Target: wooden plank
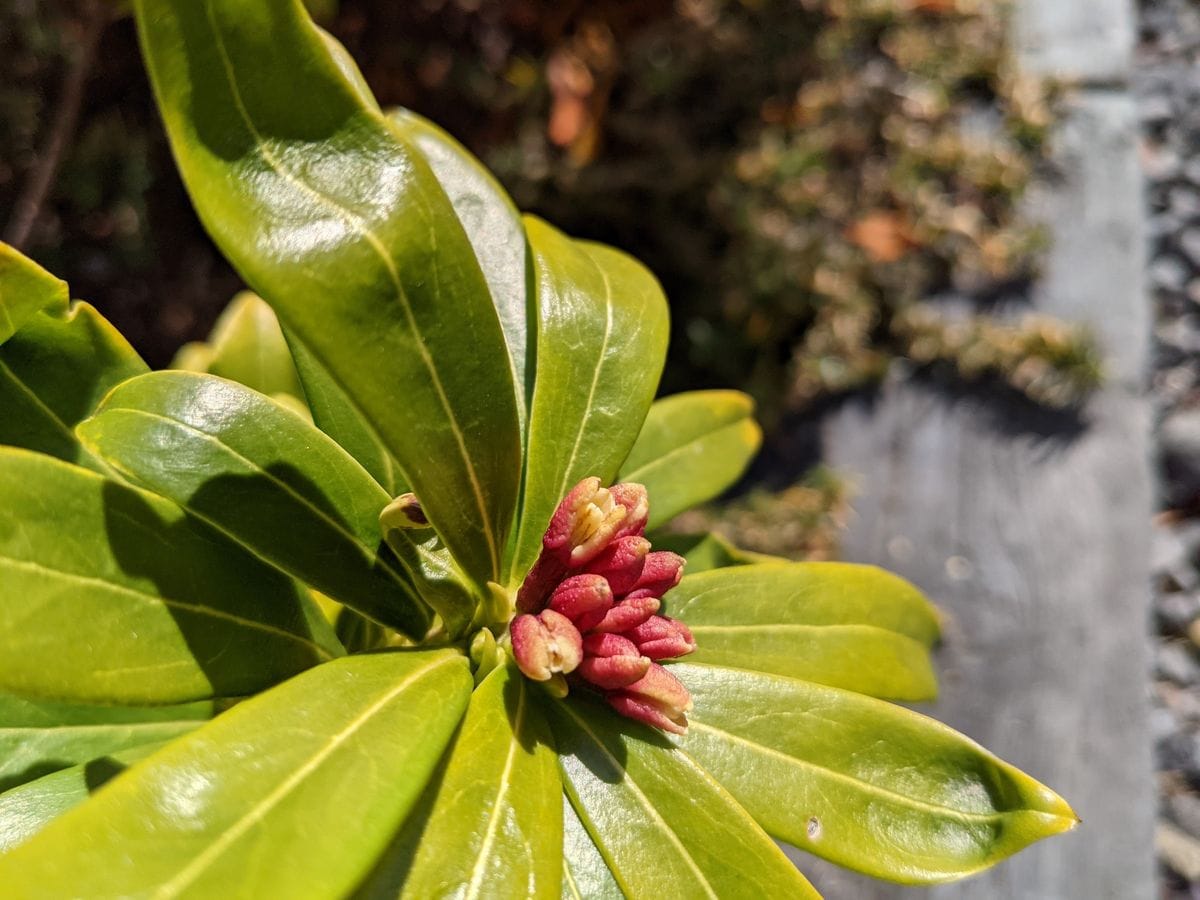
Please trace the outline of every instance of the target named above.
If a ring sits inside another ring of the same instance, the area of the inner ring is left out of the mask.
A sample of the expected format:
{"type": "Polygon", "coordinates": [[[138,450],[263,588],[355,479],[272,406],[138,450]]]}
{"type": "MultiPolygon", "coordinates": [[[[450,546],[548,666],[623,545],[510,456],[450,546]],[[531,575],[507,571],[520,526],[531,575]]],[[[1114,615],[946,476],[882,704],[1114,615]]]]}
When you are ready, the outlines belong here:
{"type": "Polygon", "coordinates": [[[1014,38],[1018,57],[1023,70],[1031,74],[1049,76],[1071,83],[1124,84],[1131,71],[1134,24],[1132,0],[1018,0],[1015,11],[1014,38]]]}
{"type": "MultiPolygon", "coordinates": [[[[1039,844],[980,877],[932,891],[932,898],[1137,900],[1154,895],[1151,840],[1154,794],[1146,716],[1149,482],[1147,467],[1148,414],[1143,399],[1122,388],[1104,392],[1089,409],[1090,423],[1082,435],[1065,424],[1028,418],[1024,406],[965,395],[949,396],[915,383],[890,383],[877,403],[855,402],[827,423],[824,440],[834,464],[859,474],[861,490],[844,557],[887,565],[926,589],[950,619],[938,661],[944,692],[930,712],[1062,792],[1085,821],[1074,833],[1039,844]]],[[[915,894],[800,862],[830,898],[906,897],[915,894]]]]}
{"type": "MultiPolygon", "coordinates": [[[[1149,306],[1143,290],[1142,204],[1136,158],[1136,121],[1126,92],[1104,88],[1077,93],[1059,130],[1055,153],[1064,177],[1033,201],[1053,232],[1054,247],[1034,299],[1039,310],[1090,324],[1104,346],[1109,379],[1078,420],[1038,411],[1011,396],[945,389],[895,376],[876,398],[855,401],[830,414],[821,425],[824,460],[859,478],[855,514],[844,543],[844,558],[883,564],[924,587],[949,617],[945,643],[937,655],[944,693],[930,712],[1054,787],[1073,803],[1084,822],[1074,833],[1039,844],[979,877],[929,890],[905,889],[870,881],[795,853],[797,861],[829,898],[934,898],[938,900],[1148,900],[1155,895],[1152,837],[1155,793],[1147,719],[1150,479],[1148,403],[1141,388],[1148,344],[1149,306]]],[[[1054,4],[1030,0],[1022,8],[1038,16],[1069,17],[1082,8],[1098,18],[1119,12],[1109,2],[1054,4]]]]}

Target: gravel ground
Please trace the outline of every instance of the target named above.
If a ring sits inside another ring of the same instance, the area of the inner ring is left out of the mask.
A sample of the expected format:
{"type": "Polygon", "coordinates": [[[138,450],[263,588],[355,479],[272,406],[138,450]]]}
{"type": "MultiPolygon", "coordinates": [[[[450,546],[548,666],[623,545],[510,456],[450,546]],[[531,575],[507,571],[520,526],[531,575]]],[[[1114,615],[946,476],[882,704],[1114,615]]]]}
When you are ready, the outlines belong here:
{"type": "Polygon", "coordinates": [[[1156,316],[1152,380],[1160,451],[1161,493],[1154,525],[1154,608],[1157,637],[1153,686],[1154,709],[1151,720],[1156,749],[1161,808],[1156,835],[1161,874],[1160,897],[1200,899],[1200,509],[1200,4],[1193,0],[1142,0],[1134,83],[1142,125],[1142,160],[1147,182],[1151,244],[1148,275],[1156,316]]]}

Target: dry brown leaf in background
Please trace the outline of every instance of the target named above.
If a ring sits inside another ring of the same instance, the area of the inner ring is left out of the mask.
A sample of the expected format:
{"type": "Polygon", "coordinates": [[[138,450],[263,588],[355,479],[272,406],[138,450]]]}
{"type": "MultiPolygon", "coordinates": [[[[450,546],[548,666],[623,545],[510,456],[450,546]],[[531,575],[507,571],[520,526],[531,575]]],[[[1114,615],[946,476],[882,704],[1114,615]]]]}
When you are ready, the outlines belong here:
{"type": "Polygon", "coordinates": [[[878,210],[867,214],[856,221],[847,229],[846,236],[850,241],[864,250],[872,261],[884,263],[895,262],[905,255],[914,245],[910,229],[901,216],[894,212],[883,210],[878,210]]]}

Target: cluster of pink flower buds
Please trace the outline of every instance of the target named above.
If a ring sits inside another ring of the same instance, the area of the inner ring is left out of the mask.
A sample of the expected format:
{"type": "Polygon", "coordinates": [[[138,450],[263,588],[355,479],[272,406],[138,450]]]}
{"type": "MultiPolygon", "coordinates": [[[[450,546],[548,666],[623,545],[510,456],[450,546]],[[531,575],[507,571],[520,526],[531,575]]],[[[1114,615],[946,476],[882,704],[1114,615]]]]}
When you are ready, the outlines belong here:
{"type": "Polygon", "coordinates": [[[542,553],[521,586],[517,599],[518,615],[509,626],[513,653],[520,670],[532,680],[546,682],[564,696],[570,682],[599,692],[618,713],[673,733],[686,733],[690,694],[658,661],[693,652],[696,643],[685,624],[657,614],[661,596],[679,582],[685,560],[671,552],[652,552],[644,534],[649,506],[645,486],[630,483],[604,488],[594,476],[579,483],[560,503],[544,536],[542,553]]]}

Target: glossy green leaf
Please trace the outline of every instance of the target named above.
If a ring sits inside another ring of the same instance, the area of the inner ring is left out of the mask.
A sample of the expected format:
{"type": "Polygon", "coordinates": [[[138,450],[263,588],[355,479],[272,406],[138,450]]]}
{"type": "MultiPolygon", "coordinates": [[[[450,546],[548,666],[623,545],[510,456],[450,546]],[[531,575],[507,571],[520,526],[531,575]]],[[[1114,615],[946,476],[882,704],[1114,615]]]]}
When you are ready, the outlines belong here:
{"type": "Polygon", "coordinates": [[[912,639],[888,630],[864,625],[789,626],[783,629],[776,626],[691,626],[698,645],[697,650],[686,659],[695,664],[725,666],[782,675],[885,699],[914,702],[935,700],[938,693],[937,679],[927,649],[912,639]]]}
{"type": "Polygon", "coordinates": [[[523,435],[528,403],[528,393],[532,388],[532,372],[527,370],[529,330],[528,251],[524,229],[516,207],[492,174],[451,135],[424,117],[405,109],[393,109],[387,115],[397,132],[424,155],[451,201],[476,254],[496,307],[508,349],[517,393],[517,411],[523,435]]]}
{"type": "Polygon", "coordinates": [[[156,372],[125,382],[108,395],[93,417],[76,429],[85,446],[128,479],[170,499],[265,560],[335,600],[416,639],[424,636],[432,617],[406,572],[381,543],[378,515],[391,498],[342,448],[312,425],[253,389],[212,376],[185,372],[156,372]]]}
{"type": "MultiPolygon", "coordinates": [[[[356,94],[364,106],[379,111],[378,103],[353,57],[339,41],[321,27],[319,31],[333,61],[350,87],[356,94]]],[[[306,3],[318,24],[324,20],[313,11],[313,3],[306,3]]],[[[337,0],[318,0],[322,5],[331,6],[336,5],[337,0]]]]}
{"type": "Polygon", "coordinates": [[[667,611],[691,627],[699,648],[686,659],[690,663],[725,666],[777,674],[893,700],[918,701],[935,699],[937,682],[925,640],[931,641],[937,630],[933,610],[915,589],[899,578],[872,567],[832,563],[777,563],[717,570],[686,577],[667,599],[667,611]]]}
{"type": "Polygon", "coordinates": [[[292,357],[274,312],[261,298],[249,291],[243,291],[234,297],[218,319],[206,343],[185,345],[176,356],[172,368],[208,373],[237,382],[269,396],[284,394],[298,398],[304,396],[292,357]]]}
{"type": "Polygon", "coordinates": [[[395,461],[375,430],[355,407],[343,389],[336,383],[325,369],[294,335],[285,332],[300,377],[304,395],[315,424],[358,461],[392,498],[407,491],[408,487],[400,472],[399,464],[395,461]]]}
{"type": "Polygon", "coordinates": [[[683,393],[659,400],[652,405],[636,441],[620,470],[619,480],[645,484],[650,500],[648,528],[655,528],[687,509],[718,496],[741,476],[761,445],[762,432],[753,418],[754,405],[751,397],[736,391],[713,390],[683,393]]]}
{"type": "Polygon", "coordinates": [[[329,625],[296,585],[165,500],[47,456],[0,447],[0,581],[4,586],[4,602],[0,606],[0,689],[20,694],[84,701],[135,704],[173,703],[219,696],[240,696],[262,689],[340,652],[329,625]]]}
{"type": "Polygon", "coordinates": [[[694,701],[688,736],[676,739],[679,746],[713,774],[772,836],[842,865],[879,877],[909,883],[930,883],[955,879],[986,868],[1032,842],[1072,828],[1078,820],[1065,802],[1050,790],[942,724],[900,707],[857,694],[780,677],[730,669],[677,665],[671,670],[688,686],[694,701]]]}
{"type": "Polygon", "coordinates": [[[562,800],[563,814],[563,880],[561,894],[562,900],[624,900],[625,896],[564,791],[562,800]]]}
{"type": "Polygon", "coordinates": [[[160,742],[143,744],[127,749],[105,754],[82,763],[43,776],[6,792],[0,795],[0,854],[26,841],[60,815],[84,802],[89,796],[131,764],[152,754],[165,745],[160,742]]]}
{"type": "Polygon", "coordinates": [[[121,335],[87,303],[77,303],[70,307],[55,304],[28,317],[18,332],[0,347],[0,444],[28,448],[108,474],[108,468],[80,446],[72,428],[89,415],[106,392],[125,379],[146,372],[148,368],[121,335]]]}
{"type": "Polygon", "coordinates": [[[132,767],[86,802],[53,821],[43,831],[0,858],[0,882],[9,898],[178,896],[236,898],[345,896],[365,873],[417,798],[462,715],[472,684],[465,658],[454,651],[392,652],[346,657],[316,668],[268,692],[241,703],[207,725],[132,767]]]}
{"type": "Polygon", "coordinates": [[[53,275],[6,243],[0,242],[0,344],[4,343],[15,334],[34,313],[44,309],[59,311],[67,309],[69,297],[67,284],[53,275]]]}
{"type": "Polygon", "coordinates": [[[71,704],[40,700],[0,693],[0,792],[55,771],[115,751],[147,743],[165,740],[193,729],[213,714],[213,704],[209,702],[177,706],[123,707],[71,704]]]}
{"type": "Polygon", "coordinates": [[[829,562],[779,562],[687,574],[678,586],[665,596],[670,615],[685,619],[692,627],[743,627],[763,633],[772,628],[784,631],[793,627],[837,625],[868,625],[902,634],[929,647],[939,638],[938,612],[913,585],[898,576],[871,565],[829,562]]]}
{"type": "Polygon", "coordinates": [[[582,821],[625,894],[631,897],[776,897],[799,898],[819,896],[777,847],[716,780],[685,753],[676,750],[660,733],[625,719],[592,702],[573,698],[565,702],[547,701],[566,789],[582,821]]]}
{"type": "Polygon", "coordinates": [[[343,74],[321,35],[297,4],[286,0],[138,0],[134,4],[144,56],[179,167],[201,218],[221,249],[367,418],[397,460],[430,519],[461,566],[479,584],[497,578],[515,504],[520,468],[520,444],[511,365],[497,313],[472,248],[452,206],[423,156],[403,141],[343,74]]]}
{"type": "Polygon", "coordinates": [[[669,324],[665,299],[655,277],[630,257],[601,245],[572,240],[538,219],[526,217],[525,224],[534,260],[538,316],[535,381],[529,419],[529,438],[523,498],[509,581],[518,583],[537,557],[543,533],[556,506],[579,480],[593,475],[610,484],[634,442],[653,398],[664,363],[669,324]]]}
{"type": "Polygon", "coordinates": [[[422,832],[413,863],[402,886],[401,896],[410,898],[503,896],[533,898],[557,898],[562,880],[561,852],[562,838],[561,787],[550,733],[534,697],[532,684],[508,665],[495,668],[474,693],[436,793],[430,817],[422,832]]]}
{"type": "Polygon", "coordinates": [[[690,575],[715,569],[771,562],[787,562],[785,558],[744,550],[736,546],[716,532],[687,534],[655,532],[647,535],[655,549],[673,551],[686,560],[685,572],[690,575]]]}

